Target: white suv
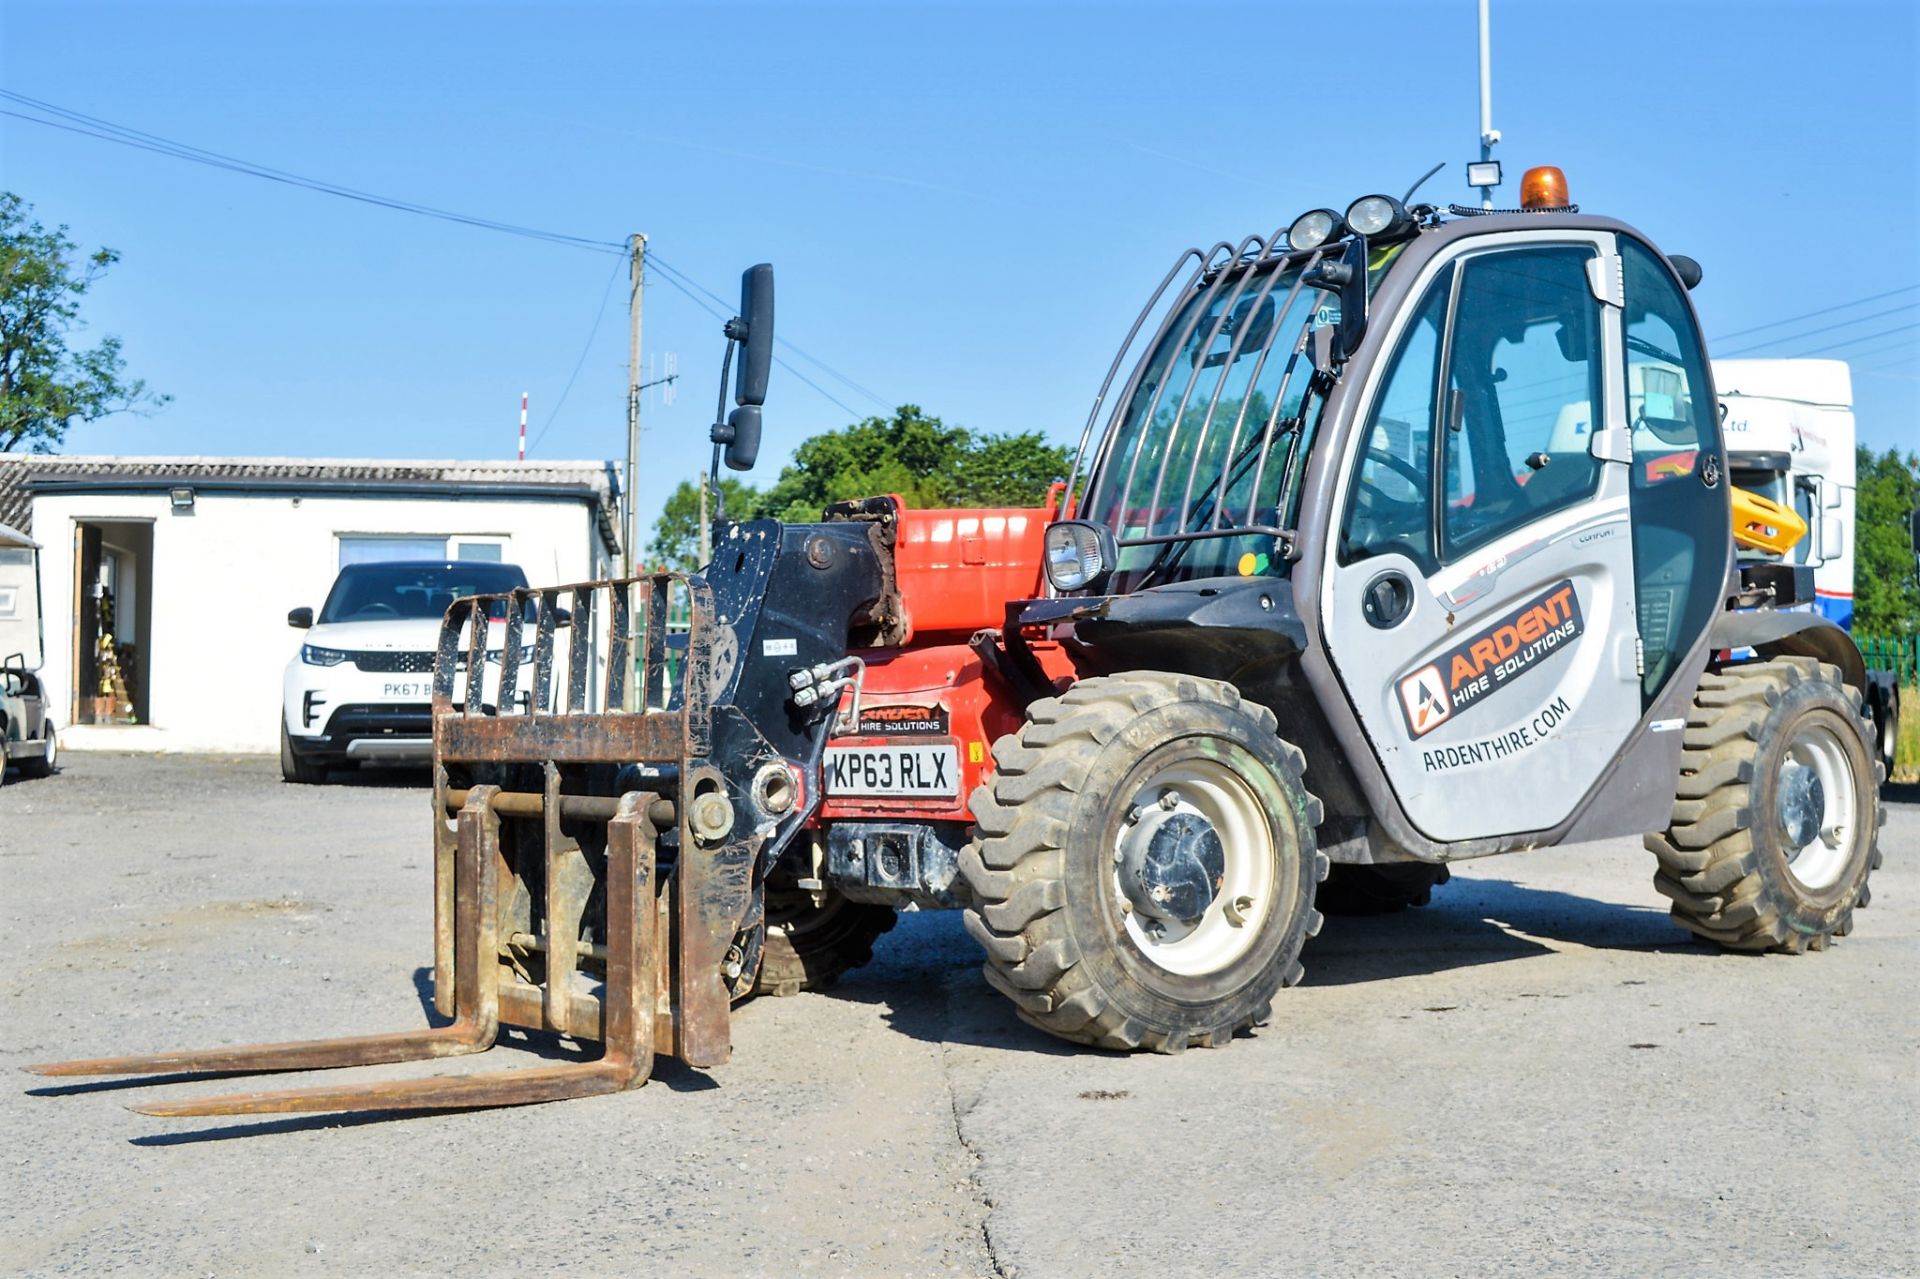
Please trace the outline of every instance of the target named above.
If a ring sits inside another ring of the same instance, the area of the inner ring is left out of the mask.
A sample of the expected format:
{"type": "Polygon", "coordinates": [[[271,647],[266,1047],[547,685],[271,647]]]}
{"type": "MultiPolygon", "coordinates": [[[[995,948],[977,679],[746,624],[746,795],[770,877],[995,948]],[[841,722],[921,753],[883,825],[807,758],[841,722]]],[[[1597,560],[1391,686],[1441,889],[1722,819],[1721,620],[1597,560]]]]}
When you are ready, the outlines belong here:
{"type": "MultiPolygon", "coordinates": [[[[432,757],[431,695],[435,653],[443,615],[455,599],[504,592],[528,585],[520,567],[499,562],[367,562],[343,567],[317,617],[311,608],[297,608],[288,613],[288,625],[309,631],[304,644],[285,670],[280,766],[287,782],[324,783],[329,767],[351,762],[424,763],[432,757]]],[[[489,665],[497,670],[501,635],[489,636],[489,665]]],[[[490,618],[490,630],[504,632],[504,615],[490,618]]],[[[522,662],[531,662],[531,642],[522,648],[522,662]]]]}

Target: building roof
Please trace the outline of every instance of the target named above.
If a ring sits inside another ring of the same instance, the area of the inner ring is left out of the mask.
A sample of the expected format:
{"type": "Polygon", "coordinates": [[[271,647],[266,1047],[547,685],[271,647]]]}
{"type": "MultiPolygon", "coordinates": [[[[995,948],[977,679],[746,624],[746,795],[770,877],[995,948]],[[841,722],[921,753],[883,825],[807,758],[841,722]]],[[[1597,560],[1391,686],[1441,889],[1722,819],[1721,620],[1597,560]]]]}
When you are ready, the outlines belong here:
{"type": "Polygon", "coordinates": [[[38,492],[111,492],[148,491],[179,486],[236,493],[312,493],[342,490],[360,495],[576,498],[594,503],[600,535],[610,548],[618,546],[615,502],[619,486],[610,462],[437,461],[205,457],[102,457],[45,455],[0,456],[0,522],[31,533],[32,496],[38,492]]]}

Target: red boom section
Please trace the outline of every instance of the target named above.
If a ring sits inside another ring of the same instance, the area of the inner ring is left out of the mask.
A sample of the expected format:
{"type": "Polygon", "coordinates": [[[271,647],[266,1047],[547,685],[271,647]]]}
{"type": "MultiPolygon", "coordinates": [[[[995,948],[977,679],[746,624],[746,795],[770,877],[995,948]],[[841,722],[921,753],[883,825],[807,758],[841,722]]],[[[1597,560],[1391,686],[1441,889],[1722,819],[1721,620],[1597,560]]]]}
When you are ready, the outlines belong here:
{"type": "Polygon", "coordinates": [[[899,515],[894,564],[909,629],[909,643],[916,634],[933,641],[936,632],[957,635],[963,640],[977,630],[1002,625],[1007,601],[1031,599],[1040,596],[1044,528],[1053,517],[1054,494],[1046,507],[963,510],[911,510],[896,496],[892,498],[899,515]]]}
{"type": "MultiPolygon", "coordinates": [[[[1044,507],[976,510],[912,510],[896,496],[895,575],[909,634],[902,647],[867,650],[857,731],[831,738],[820,820],[851,819],[968,821],[967,796],[991,771],[991,743],[1021,726],[1025,709],[1011,691],[986,674],[967,642],[976,631],[1003,626],[1008,602],[1041,596],[1042,533],[1054,514],[1057,492],[1044,507]],[[900,752],[910,746],[934,748],[926,752],[900,752]],[[898,762],[903,754],[917,757],[911,763],[898,762]]],[[[1029,643],[1050,677],[1072,679],[1075,669],[1060,646],[1034,634],[1029,643]]]]}

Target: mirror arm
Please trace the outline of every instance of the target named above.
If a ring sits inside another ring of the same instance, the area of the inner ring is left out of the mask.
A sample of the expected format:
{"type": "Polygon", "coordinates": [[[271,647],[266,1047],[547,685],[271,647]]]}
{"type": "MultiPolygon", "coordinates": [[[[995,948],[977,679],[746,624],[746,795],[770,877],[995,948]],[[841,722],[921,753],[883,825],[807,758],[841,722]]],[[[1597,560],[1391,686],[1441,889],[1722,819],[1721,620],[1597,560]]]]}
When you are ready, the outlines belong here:
{"type": "Polygon", "coordinates": [[[737,318],[728,321],[725,327],[727,341],[723,360],[715,422],[710,432],[713,448],[710,466],[709,488],[714,505],[711,523],[716,527],[724,518],[724,501],[719,484],[721,463],[725,446],[733,440],[733,429],[727,420],[727,404],[733,356],[738,340],[736,330],[744,327],[742,321],[737,318]]]}

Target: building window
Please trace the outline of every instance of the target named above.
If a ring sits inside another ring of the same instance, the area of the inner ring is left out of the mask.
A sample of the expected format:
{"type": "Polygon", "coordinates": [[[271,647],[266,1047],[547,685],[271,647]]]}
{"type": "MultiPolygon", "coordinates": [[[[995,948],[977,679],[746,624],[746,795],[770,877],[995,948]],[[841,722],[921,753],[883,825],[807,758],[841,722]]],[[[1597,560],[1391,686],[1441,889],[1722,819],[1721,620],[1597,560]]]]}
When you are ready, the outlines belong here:
{"type": "Polygon", "coordinates": [[[461,561],[498,563],[502,561],[502,545],[496,541],[463,541],[456,542],[455,559],[461,561]]]}
{"type": "Polygon", "coordinates": [[[339,539],[339,566],[343,568],[352,564],[389,561],[434,560],[444,561],[447,557],[447,538],[427,536],[341,535],[339,539]]]}

